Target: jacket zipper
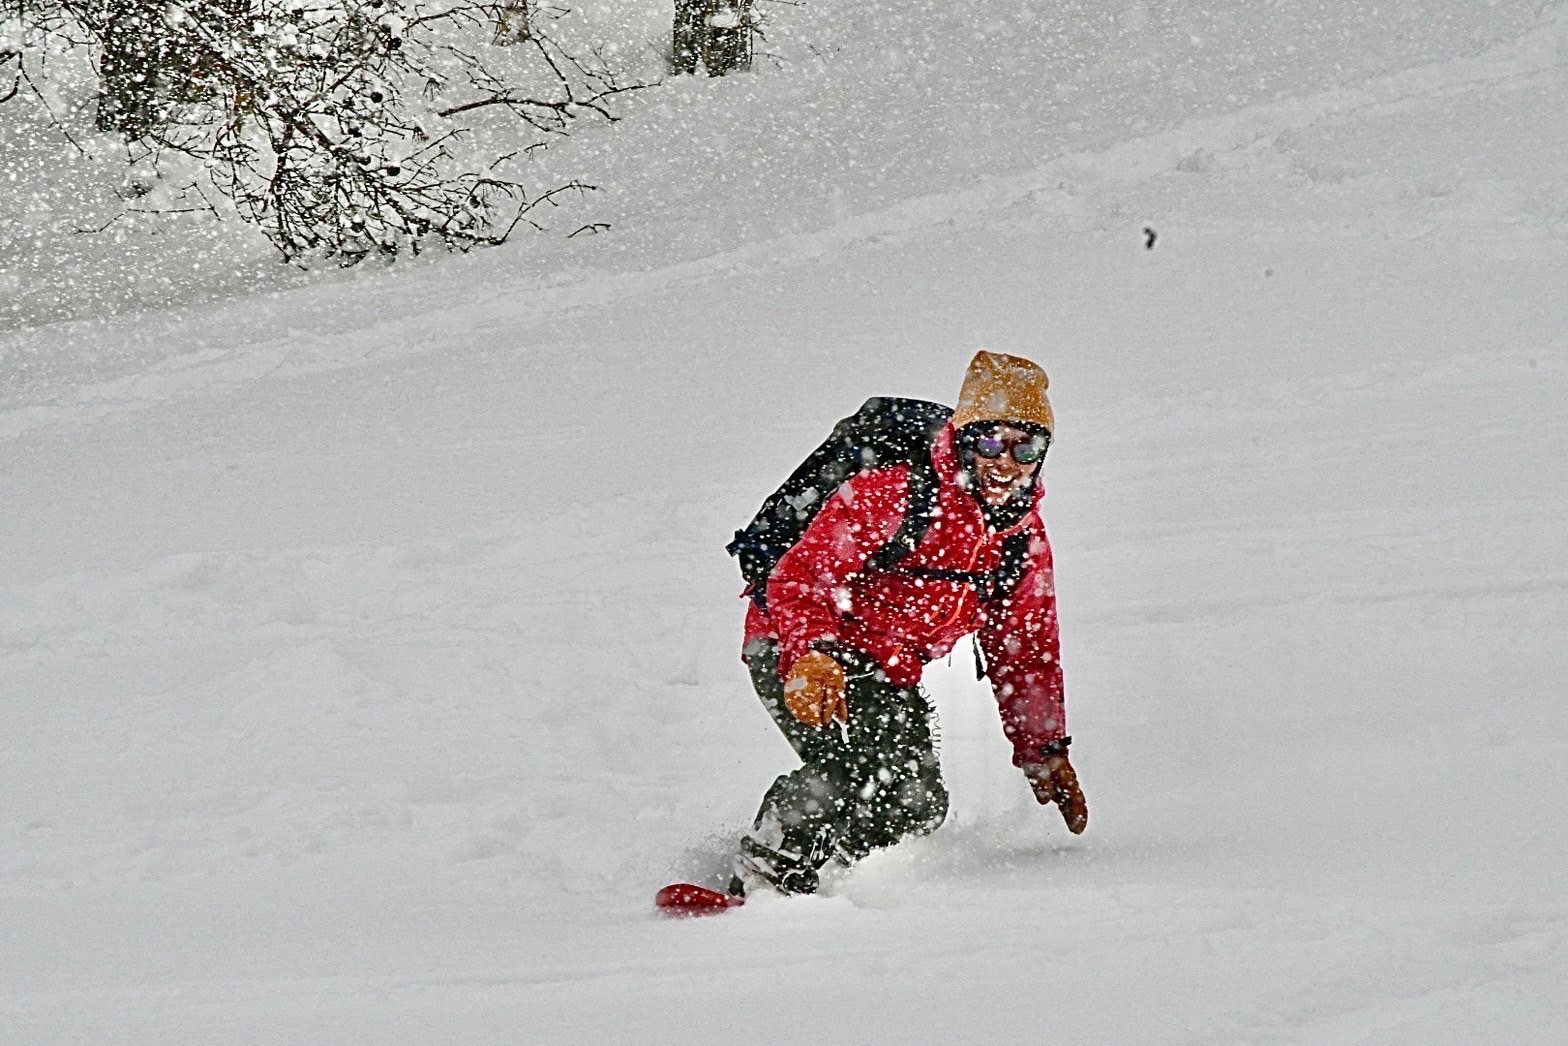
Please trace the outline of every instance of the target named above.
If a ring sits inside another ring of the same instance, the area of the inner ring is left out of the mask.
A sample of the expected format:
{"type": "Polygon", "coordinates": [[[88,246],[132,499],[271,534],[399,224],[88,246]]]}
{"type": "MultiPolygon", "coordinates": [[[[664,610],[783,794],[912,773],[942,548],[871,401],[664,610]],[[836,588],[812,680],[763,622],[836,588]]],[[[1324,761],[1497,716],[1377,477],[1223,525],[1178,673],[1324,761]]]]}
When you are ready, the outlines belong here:
{"type": "MultiPolygon", "coordinates": [[[[956,604],[954,610],[947,620],[937,627],[935,634],[939,635],[954,623],[962,610],[967,589],[960,587],[956,604]]],[[[980,531],[980,537],[971,554],[967,568],[972,573],[979,556],[986,543],[985,530],[983,522],[980,531]]]]}

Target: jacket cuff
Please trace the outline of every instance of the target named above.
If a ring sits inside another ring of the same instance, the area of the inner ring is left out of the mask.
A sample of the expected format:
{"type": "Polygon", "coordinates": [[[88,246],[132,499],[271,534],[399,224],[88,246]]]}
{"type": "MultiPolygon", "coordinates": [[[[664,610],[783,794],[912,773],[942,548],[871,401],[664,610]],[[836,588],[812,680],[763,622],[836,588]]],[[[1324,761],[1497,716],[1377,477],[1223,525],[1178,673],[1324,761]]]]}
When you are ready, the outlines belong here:
{"type": "Polygon", "coordinates": [[[1064,736],[1056,740],[1043,744],[1019,749],[1015,752],[1014,761],[1015,765],[1026,770],[1032,767],[1042,766],[1050,759],[1057,756],[1066,757],[1072,741],[1071,736],[1064,736]]]}

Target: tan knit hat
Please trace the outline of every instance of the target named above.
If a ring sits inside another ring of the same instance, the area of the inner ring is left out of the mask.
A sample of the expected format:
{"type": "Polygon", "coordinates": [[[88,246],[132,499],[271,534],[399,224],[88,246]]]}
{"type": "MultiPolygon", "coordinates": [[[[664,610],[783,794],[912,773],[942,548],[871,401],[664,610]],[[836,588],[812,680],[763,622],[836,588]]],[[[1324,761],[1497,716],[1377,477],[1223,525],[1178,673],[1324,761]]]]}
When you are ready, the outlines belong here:
{"type": "Polygon", "coordinates": [[[1054,417],[1047,395],[1049,380],[1042,368],[1027,359],[1004,354],[979,351],[969,365],[952,420],[955,429],[977,422],[1018,422],[1041,426],[1054,435],[1054,417]]]}

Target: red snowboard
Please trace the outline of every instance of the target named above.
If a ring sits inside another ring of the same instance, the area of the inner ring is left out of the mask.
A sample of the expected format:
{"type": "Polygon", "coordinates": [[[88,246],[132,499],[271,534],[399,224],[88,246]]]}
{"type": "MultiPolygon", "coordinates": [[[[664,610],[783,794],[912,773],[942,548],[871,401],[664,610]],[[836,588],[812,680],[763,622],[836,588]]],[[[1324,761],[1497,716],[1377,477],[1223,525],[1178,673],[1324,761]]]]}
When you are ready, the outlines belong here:
{"type": "Polygon", "coordinates": [[[666,914],[676,916],[691,916],[712,914],[743,905],[745,899],[689,883],[676,883],[659,890],[655,898],[655,906],[666,914]]]}

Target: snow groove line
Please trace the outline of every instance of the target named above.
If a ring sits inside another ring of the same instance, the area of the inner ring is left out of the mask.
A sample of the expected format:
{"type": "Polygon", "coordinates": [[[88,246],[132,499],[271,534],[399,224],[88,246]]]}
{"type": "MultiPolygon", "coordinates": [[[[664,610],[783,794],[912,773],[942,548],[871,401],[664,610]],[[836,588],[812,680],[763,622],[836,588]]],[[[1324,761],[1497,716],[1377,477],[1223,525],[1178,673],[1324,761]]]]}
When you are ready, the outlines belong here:
{"type": "MultiPolygon", "coordinates": [[[[1452,1013],[1463,1013],[1474,1008],[1473,1003],[1504,986],[1517,990],[1520,979],[1543,979],[1554,985],[1560,972],[1548,965],[1489,955],[1483,961],[1489,964],[1478,968],[1475,960],[1435,982],[1400,984],[1383,981],[1373,991],[1358,983],[1325,984],[1326,991],[1314,992],[1311,1005],[1305,1000],[1271,1019],[1255,1017],[1249,1022],[1251,1035],[1271,1038],[1281,1034],[1304,1035],[1308,1041],[1365,1041],[1384,1038],[1407,1025],[1431,1020],[1434,1004],[1452,1013]]],[[[1491,953],[1503,951],[1521,942],[1544,938],[1555,952],[1562,948],[1564,919],[1560,914],[1540,915],[1527,928],[1510,930],[1489,943],[1491,953]]]]}
{"type": "MultiPolygon", "coordinates": [[[[80,988],[43,993],[0,995],[0,1015],[31,1017],[93,1001],[117,1000],[121,1005],[154,1003],[162,1010],[169,1004],[210,1005],[217,1003],[251,1003],[308,998],[383,997],[391,993],[435,991],[543,990],[604,980],[610,977],[646,979],[650,981],[678,980],[689,975],[690,969],[673,969],[664,958],[579,963],[567,969],[556,966],[505,967],[436,974],[389,974],[359,978],[340,975],[246,979],[234,978],[194,979],[103,989],[80,988]]],[[[713,961],[715,970],[733,965],[735,956],[721,956],[713,961]]],[[[807,966],[820,961],[818,956],[792,960],[788,965],[807,966]]],[[[862,958],[880,954],[874,947],[859,953],[862,958]]]]}
{"type": "Polygon", "coordinates": [[[1075,166],[1091,161],[1102,182],[1131,185],[1172,170],[1181,159],[1202,148],[1229,151],[1291,131],[1305,130],[1326,119],[1472,92],[1489,86],[1554,73],[1564,63],[1560,55],[1568,51],[1568,6],[1560,5],[1533,30],[1473,57],[1448,60],[1392,73],[1354,86],[1340,87],[1307,96],[1254,105],[1214,117],[1191,120],[1155,134],[1126,140],[1099,151],[1064,155],[1033,174],[1002,181],[1012,187],[1013,203],[1035,194],[1064,191],[1065,183],[1055,176],[1074,173],[1075,166]]]}
{"type": "Polygon", "coordinates": [[[1123,608],[1113,612],[1086,616],[1082,622],[1098,626],[1189,624],[1236,617],[1260,610],[1275,610],[1304,606],[1337,606],[1364,607],[1397,605],[1414,601],[1504,599],[1553,592],[1568,592],[1568,578],[1550,578],[1533,581],[1445,586],[1371,593],[1310,593],[1203,601],[1161,602],[1123,608]]]}
{"type": "Polygon", "coordinates": [[[1357,86],[1335,88],[1312,95],[1250,106],[1219,116],[1189,120],[1154,134],[1136,137],[1099,149],[1066,154],[1029,173],[986,179],[972,188],[922,196],[840,222],[829,229],[783,236],[660,271],[688,277],[715,275],[755,261],[804,261],[859,243],[1012,210],[1018,205],[1074,197],[1071,175],[1090,175],[1101,184],[1132,185],[1167,172],[1199,148],[1232,151],[1290,131],[1305,130],[1326,119],[1470,92],[1500,83],[1553,73],[1564,63],[1558,55],[1568,51],[1568,5],[1559,4],[1535,29],[1473,57],[1430,64],[1379,77],[1357,86]]]}

